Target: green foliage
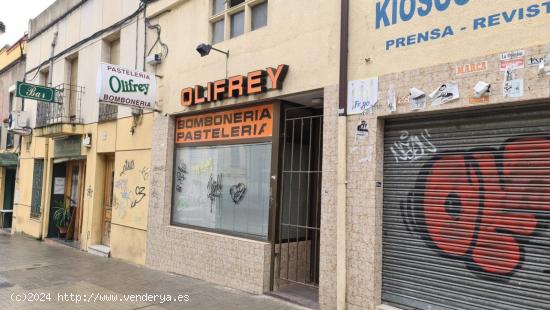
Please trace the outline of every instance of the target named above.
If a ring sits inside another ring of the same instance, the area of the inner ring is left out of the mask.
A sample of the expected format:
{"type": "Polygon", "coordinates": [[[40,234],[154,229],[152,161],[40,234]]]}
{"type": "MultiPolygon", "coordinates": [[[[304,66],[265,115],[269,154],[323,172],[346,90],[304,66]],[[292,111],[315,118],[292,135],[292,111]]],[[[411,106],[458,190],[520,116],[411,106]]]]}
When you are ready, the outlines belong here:
{"type": "Polygon", "coordinates": [[[54,223],[57,228],[64,227],[68,227],[69,224],[71,220],[72,212],[70,204],[69,204],[65,201],[61,201],[57,203],[58,204],[54,207],[53,220],[54,218],[54,223]]]}

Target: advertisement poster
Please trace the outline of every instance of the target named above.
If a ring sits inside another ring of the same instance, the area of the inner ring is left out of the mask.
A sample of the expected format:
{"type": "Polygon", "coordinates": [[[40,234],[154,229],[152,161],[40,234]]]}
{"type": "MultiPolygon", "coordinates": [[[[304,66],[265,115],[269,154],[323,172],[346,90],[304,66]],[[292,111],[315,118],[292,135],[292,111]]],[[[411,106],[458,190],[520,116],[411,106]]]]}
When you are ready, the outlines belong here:
{"type": "Polygon", "coordinates": [[[348,85],[348,110],[347,108],[348,115],[361,114],[375,106],[378,101],[378,83],[379,85],[378,77],[362,80],[350,81],[348,85]]]}
{"type": "Polygon", "coordinates": [[[435,106],[443,104],[460,98],[459,91],[457,83],[453,82],[449,82],[442,85],[429,95],[432,100],[432,105],[435,106]]]}

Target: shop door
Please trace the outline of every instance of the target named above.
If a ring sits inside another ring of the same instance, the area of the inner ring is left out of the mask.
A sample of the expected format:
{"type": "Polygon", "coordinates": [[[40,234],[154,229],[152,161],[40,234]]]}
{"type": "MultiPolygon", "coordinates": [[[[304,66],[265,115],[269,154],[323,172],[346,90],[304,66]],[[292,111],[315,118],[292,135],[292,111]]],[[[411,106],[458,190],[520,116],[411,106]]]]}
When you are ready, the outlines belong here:
{"type": "MultiPolygon", "coordinates": [[[[64,161],[63,163],[53,163],[53,169],[51,183],[51,193],[50,208],[49,217],[48,232],[47,237],[50,238],[61,237],[58,229],[55,225],[54,215],[55,207],[60,205],[64,201],[66,200],[65,196],[66,178],[66,169],[67,165],[64,161]],[[61,189],[58,187],[62,186],[61,189]]],[[[35,179],[34,181],[40,181],[35,179]]]]}
{"type": "Polygon", "coordinates": [[[322,109],[292,108],[284,111],[283,128],[283,133],[281,141],[281,162],[278,226],[275,248],[274,289],[279,290],[296,285],[318,287],[319,279],[320,213],[320,201],[322,170],[321,156],[322,152],[322,109]]]}
{"type": "Polygon", "coordinates": [[[110,238],[111,226],[112,210],[114,173],[114,157],[109,157],[106,159],[105,174],[105,183],[103,204],[104,208],[103,211],[102,234],[102,244],[106,246],[110,246],[110,238]]]}
{"type": "Polygon", "coordinates": [[[383,218],[383,301],[405,309],[456,310],[460,309],[485,310],[550,309],[549,285],[550,281],[550,110],[530,107],[519,110],[480,111],[470,114],[456,114],[423,119],[391,120],[385,124],[383,218]]]}
{"type": "Polygon", "coordinates": [[[84,184],[85,168],[84,161],[72,161],[67,163],[66,176],[67,181],[65,187],[65,197],[70,205],[71,205],[72,213],[71,221],[67,233],[67,240],[73,240],[78,241],[82,231],[82,217],[84,184]]]}
{"type": "Polygon", "coordinates": [[[15,185],[16,171],[15,169],[10,169],[6,168],[5,186],[4,195],[4,199],[3,210],[9,212],[5,212],[0,215],[4,216],[3,221],[3,228],[11,228],[12,218],[12,212],[13,208],[14,196],[15,185]]]}

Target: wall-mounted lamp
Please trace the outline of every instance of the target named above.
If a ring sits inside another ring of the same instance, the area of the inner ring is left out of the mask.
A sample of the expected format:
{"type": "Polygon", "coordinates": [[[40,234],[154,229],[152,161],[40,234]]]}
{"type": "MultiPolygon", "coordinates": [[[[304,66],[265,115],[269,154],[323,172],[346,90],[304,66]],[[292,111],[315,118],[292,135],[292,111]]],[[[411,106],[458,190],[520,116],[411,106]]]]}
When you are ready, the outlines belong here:
{"type": "Polygon", "coordinates": [[[5,32],[5,25],[4,23],[0,21],[0,34],[6,33],[5,32]]]}
{"type": "Polygon", "coordinates": [[[207,44],[202,43],[198,45],[196,49],[197,51],[201,56],[202,57],[209,55],[210,51],[213,50],[221,53],[226,55],[226,57],[229,57],[229,51],[222,51],[211,46],[213,45],[207,44]]]}

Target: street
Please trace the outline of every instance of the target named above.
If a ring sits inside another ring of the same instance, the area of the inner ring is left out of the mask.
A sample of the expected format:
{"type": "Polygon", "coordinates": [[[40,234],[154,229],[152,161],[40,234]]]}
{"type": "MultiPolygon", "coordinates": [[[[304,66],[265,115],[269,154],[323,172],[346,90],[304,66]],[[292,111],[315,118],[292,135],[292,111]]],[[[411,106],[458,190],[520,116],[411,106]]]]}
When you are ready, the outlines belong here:
{"type": "Polygon", "coordinates": [[[210,284],[203,281],[168,273],[153,270],[143,267],[126,263],[112,258],[108,259],[83,252],[69,247],[48,242],[41,242],[25,237],[0,233],[0,309],[144,309],[148,310],[175,309],[299,309],[301,308],[268,296],[251,294],[210,284]]]}

